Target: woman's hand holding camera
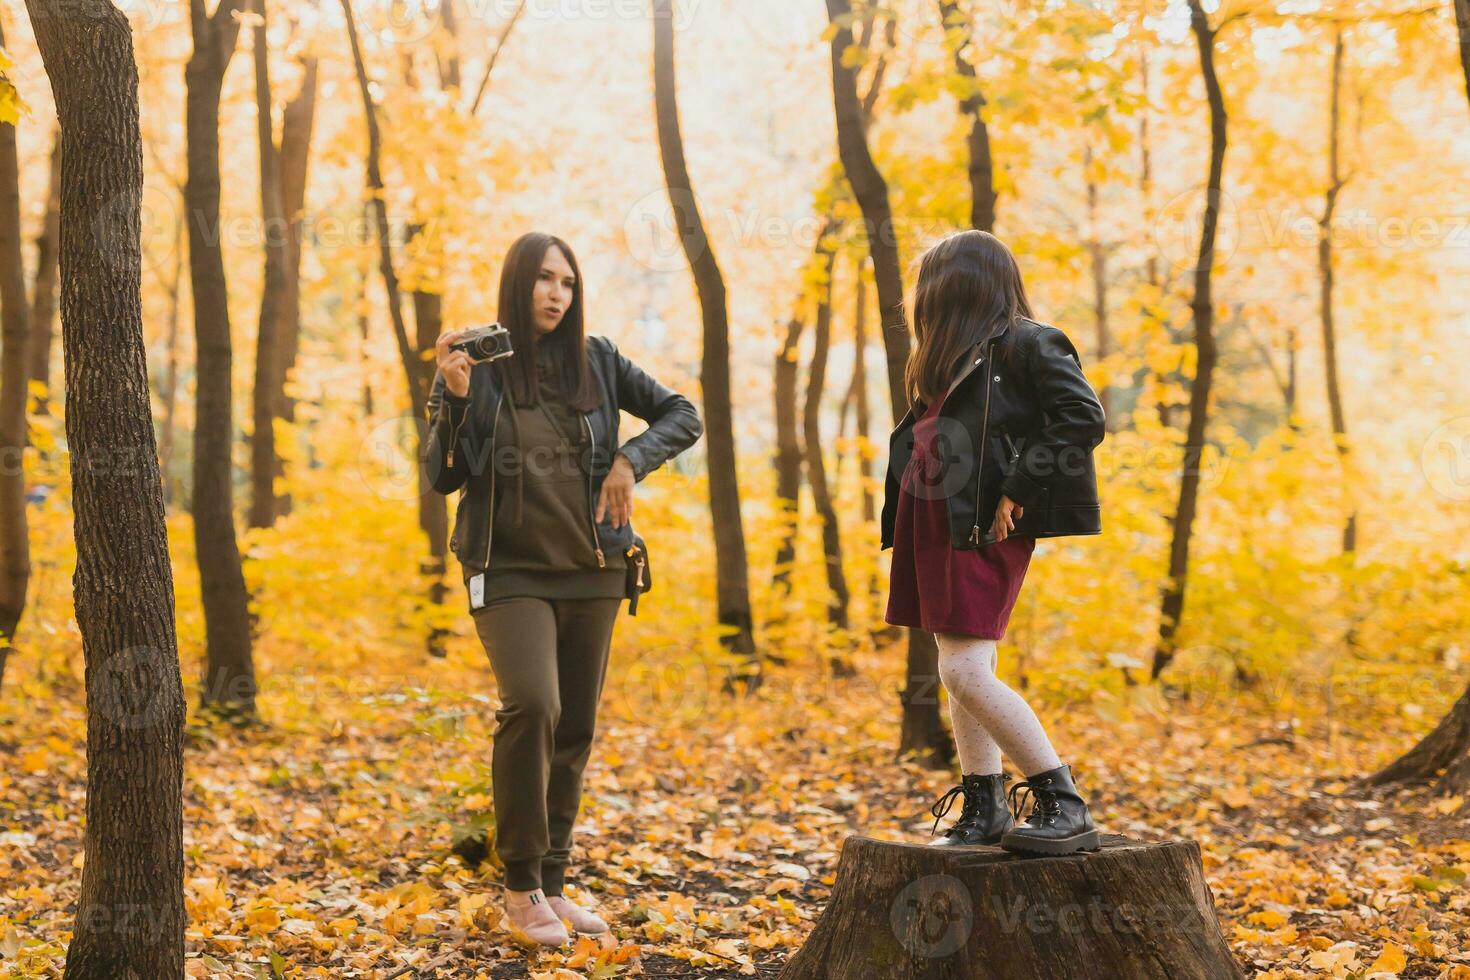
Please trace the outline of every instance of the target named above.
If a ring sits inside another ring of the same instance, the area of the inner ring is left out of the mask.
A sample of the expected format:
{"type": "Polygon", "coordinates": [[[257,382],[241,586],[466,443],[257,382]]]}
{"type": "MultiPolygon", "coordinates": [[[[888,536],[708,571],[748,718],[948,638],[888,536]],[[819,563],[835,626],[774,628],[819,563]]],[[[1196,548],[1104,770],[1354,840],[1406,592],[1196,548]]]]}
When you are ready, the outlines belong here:
{"type": "Polygon", "coordinates": [[[446,390],[459,397],[469,397],[470,370],[474,362],[464,350],[449,350],[449,345],[462,337],[466,331],[462,330],[453,330],[440,335],[436,342],[436,355],[438,367],[445,379],[446,390]]]}

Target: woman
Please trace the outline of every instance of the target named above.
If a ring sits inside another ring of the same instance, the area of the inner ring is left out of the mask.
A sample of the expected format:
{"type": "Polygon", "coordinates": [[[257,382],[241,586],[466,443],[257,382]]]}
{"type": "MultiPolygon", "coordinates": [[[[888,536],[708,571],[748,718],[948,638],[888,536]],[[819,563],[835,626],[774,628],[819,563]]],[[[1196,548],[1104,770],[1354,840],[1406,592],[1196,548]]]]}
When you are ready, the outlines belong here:
{"type": "Polygon", "coordinates": [[[508,920],[534,942],[557,946],[570,940],[563,918],[579,933],[600,934],[609,928],[602,919],[567,899],[562,892],[616,614],[625,591],[625,554],[634,542],[631,520],[634,485],[663,463],[692,445],[702,433],[702,421],[690,401],[645,373],[604,336],[584,336],[582,279],[568,243],[551,235],[530,232],[513,243],[502,268],[498,313],[515,353],[507,357],[473,363],[466,352],[449,349],[464,331],[449,332],[437,340],[437,369],[427,407],[430,429],[424,456],[432,485],[441,494],[461,490],[451,544],[464,569],[471,613],[495,675],[500,698],[492,754],[492,779],[496,816],[495,847],[505,869],[505,901],[508,920]],[[626,410],[650,423],[646,431],[618,445],[619,410],[626,410]]]}
{"type": "Polygon", "coordinates": [[[963,779],[934,805],[935,827],[958,795],[964,799],[960,818],[935,845],[995,844],[1023,853],[1062,854],[1099,847],[1098,833],[1071,776],[1027,701],[996,677],[997,651],[1038,537],[1101,533],[1100,514],[1092,452],[1105,436],[1105,412],[1084,375],[1075,348],[1060,329],[1034,321],[1015,259],[1008,248],[992,234],[971,230],[946,237],[922,255],[913,308],[917,345],[905,368],[905,390],[914,405],[892,434],[881,531],[883,549],[894,548],[886,622],[932,631],[938,644],[940,681],[948,693],[963,779]],[[1028,777],[1005,793],[1001,748],[1028,777]],[[1032,814],[1018,824],[1023,801],[1017,791],[1033,795],[1032,814]]]}

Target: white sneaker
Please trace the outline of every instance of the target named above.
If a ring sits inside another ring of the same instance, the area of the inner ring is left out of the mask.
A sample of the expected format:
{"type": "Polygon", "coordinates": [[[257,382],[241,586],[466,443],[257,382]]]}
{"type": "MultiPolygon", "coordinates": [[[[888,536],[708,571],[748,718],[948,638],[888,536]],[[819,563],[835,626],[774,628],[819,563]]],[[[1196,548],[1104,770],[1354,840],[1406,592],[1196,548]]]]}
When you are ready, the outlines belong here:
{"type": "Polygon", "coordinates": [[[512,928],[539,945],[558,946],[570,942],[570,936],[542,889],[538,888],[530,892],[505,891],[505,915],[512,928]]]}
{"type": "Polygon", "coordinates": [[[562,919],[569,920],[577,933],[585,935],[600,935],[609,931],[608,923],[593,913],[580,907],[562,895],[549,897],[548,901],[553,911],[562,919]]]}

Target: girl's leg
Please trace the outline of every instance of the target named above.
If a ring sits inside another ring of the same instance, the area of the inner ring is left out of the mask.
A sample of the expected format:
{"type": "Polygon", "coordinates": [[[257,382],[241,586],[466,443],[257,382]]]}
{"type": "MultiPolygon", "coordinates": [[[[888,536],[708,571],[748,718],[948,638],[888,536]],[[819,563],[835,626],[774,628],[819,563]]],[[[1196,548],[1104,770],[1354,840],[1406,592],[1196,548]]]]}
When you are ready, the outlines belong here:
{"type": "Polygon", "coordinates": [[[949,698],[949,710],[958,750],[962,773],[967,775],[1000,773],[1002,763],[1001,748],[979,719],[969,713],[959,698],[951,690],[949,698]]]}
{"type": "Polygon", "coordinates": [[[1025,700],[996,676],[996,641],[958,634],[936,633],[939,652],[939,675],[953,702],[958,701],[966,713],[980,724],[1026,776],[1052,769],[1062,764],[1040,722],[1025,700]]]}

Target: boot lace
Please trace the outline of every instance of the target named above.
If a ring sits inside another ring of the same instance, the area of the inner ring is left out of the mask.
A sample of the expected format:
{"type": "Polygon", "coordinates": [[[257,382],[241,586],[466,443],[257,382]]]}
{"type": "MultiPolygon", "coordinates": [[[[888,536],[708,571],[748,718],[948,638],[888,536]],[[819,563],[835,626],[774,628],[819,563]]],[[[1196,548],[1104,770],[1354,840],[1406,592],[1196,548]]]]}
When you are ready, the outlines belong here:
{"type": "Polygon", "coordinates": [[[1012,808],[1013,817],[1020,823],[1020,815],[1028,795],[1034,804],[1031,813],[1024,822],[1035,825],[1049,825],[1060,815],[1061,809],[1055,790],[1049,788],[1051,781],[1050,776],[1039,780],[1022,780],[1013,785],[1008,792],[1008,801],[1012,808]]]}
{"type": "MultiPolygon", "coordinates": [[[[937,832],[939,821],[948,813],[957,797],[963,796],[964,800],[961,814],[953,828],[962,828],[977,824],[980,818],[980,807],[985,789],[979,785],[967,786],[962,777],[961,783],[953,787],[937,800],[930,811],[935,817],[935,823],[931,833],[937,832]]],[[[1003,772],[1000,777],[1003,783],[1013,778],[1010,773],[1003,772]]]]}
{"type": "Polygon", "coordinates": [[[957,827],[965,824],[967,820],[973,820],[976,815],[976,809],[973,802],[974,797],[966,793],[963,784],[954,786],[936,801],[931,808],[931,814],[936,818],[930,834],[937,832],[939,822],[950,810],[955,800],[960,797],[964,798],[961,815],[955,826],[957,827]]]}

